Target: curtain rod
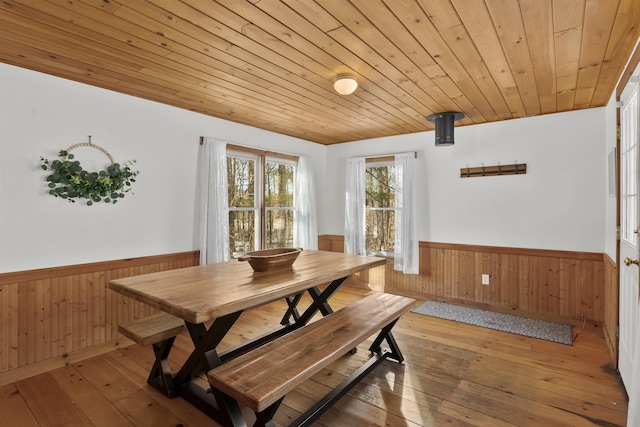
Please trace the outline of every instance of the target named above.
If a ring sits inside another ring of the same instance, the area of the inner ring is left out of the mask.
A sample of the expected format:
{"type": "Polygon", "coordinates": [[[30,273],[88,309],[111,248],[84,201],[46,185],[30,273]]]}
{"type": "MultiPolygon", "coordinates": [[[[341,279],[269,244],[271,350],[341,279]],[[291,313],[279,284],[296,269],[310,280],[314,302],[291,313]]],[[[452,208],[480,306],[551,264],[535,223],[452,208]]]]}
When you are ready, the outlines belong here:
{"type": "MultiPolygon", "coordinates": [[[[281,152],[277,152],[246,146],[231,143],[227,141],[227,147],[232,150],[239,151],[250,152],[256,154],[261,154],[270,157],[276,157],[288,159],[298,162],[300,155],[293,154],[281,152]]],[[[205,137],[200,135],[199,144],[203,146],[205,137]]]]}
{"type": "MultiPolygon", "coordinates": [[[[392,157],[398,154],[402,154],[404,152],[399,152],[401,153],[393,153],[376,155],[368,156],[363,156],[368,159],[379,158],[388,157],[392,157]]],[[[412,152],[410,151],[405,153],[413,153],[415,159],[416,157],[417,159],[417,151],[412,151],[414,152],[412,152]]]]}

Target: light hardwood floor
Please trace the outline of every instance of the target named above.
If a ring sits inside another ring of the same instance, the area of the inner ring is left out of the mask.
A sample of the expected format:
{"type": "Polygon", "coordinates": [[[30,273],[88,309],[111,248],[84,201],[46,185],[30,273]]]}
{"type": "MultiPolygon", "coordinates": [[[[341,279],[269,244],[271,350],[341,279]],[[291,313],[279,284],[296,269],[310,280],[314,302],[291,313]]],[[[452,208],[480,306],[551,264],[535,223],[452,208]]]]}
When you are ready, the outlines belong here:
{"type": "MultiPolygon", "coordinates": [[[[314,424],[318,426],[467,426],[624,426],[626,421],[627,401],[617,373],[613,369],[600,328],[589,326],[581,332],[573,346],[552,343],[409,313],[396,324],[394,334],[405,356],[405,363],[384,362],[314,424]]],[[[0,387],[0,426],[172,426],[217,426],[214,422],[179,398],[170,400],[145,383],[153,358],[152,349],[135,345],[5,386],[0,387]]],[[[277,424],[285,425],[350,373],[368,354],[364,343],[355,355],[347,355],[287,396],[276,417],[277,424]]],[[[279,302],[243,314],[223,344],[230,346],[272,328],[280,318],[285,303],[279,302]]],[[[188,335],[178,337],[170,359],[174,369],[186,358],[191,347],[188,335]]],[[[364,290],[345,287],[331,299],[335,310],[364,294],[364,290]]]]}

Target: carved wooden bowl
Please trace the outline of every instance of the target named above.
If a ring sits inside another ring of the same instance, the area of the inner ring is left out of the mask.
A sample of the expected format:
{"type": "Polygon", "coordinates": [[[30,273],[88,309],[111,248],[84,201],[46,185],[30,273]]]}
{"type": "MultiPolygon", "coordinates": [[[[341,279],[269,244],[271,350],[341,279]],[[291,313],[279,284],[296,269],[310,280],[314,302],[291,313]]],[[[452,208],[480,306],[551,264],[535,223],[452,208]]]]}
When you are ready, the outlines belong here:
{"type": "Polygon", "coordinates": [[[239,261],[248,261],[255,272],[262,272],[287,268],[291,267],[299,255],[303,248],[273,248],[275,249],[270,249],[248,252],[243,256],[238,258],[239,261]]]}

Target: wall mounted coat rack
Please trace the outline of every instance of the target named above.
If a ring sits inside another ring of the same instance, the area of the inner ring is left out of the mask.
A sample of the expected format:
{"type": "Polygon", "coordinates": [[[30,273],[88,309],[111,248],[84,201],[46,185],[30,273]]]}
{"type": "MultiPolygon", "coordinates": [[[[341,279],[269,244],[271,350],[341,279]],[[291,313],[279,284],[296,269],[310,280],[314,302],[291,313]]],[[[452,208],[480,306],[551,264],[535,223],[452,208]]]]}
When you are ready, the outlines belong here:
{"type": "Polygon", "coordinates": [[[460,169],[460,177],[462,178],[505,175],[517,175],[526,174],[527,168],[526,162],[525,164],[514,163],[516,164],[500,165],[500,164],[493,166],[467,167],[460,169]]]}

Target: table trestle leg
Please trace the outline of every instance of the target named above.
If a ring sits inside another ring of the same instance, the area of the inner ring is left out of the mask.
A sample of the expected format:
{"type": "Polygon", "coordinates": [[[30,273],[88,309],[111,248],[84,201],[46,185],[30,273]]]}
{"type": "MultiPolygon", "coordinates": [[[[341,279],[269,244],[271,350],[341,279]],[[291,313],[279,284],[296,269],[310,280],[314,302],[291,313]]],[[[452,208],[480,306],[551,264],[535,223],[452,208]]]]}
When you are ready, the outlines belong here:
{"type": "Polygon", "coordinates": [[[195,348],[194,350],[175,377],[174,382],[179,386],[189,381],[200,372],[207,372],[218,365],[210,365],[211,356],[207,352],[215,352],[216,348],[233,325],[240,316],[242,312],[237,312],[217,318],[207,331],[204,324],[194,324],[186,322],[187,328],[192,338],[195,348]]]}
{"type": "Polygon", "coordinates": [[[182,386],[181,393],[182,397],[208,416],[223,426],[228,427],[248,427],[237,402],[233,399],[218,390],[210,388],[207,391],[191,382],[182,386]]]}
{"type": "Polygon", "coordinates": [[[281,325],[290,325],[290,318],[293,317],[294,322],[298,321],[300,315],[297,309],[297,306],[303,296],[303,292],[291,296],[287,296],[285,299],[288,305],[288,308],[281,321],[281,325]]]}
{"type": "Polygon", "coordinates": [[[327,301],[340,287],[348,277],[344,277],[333,281],[322,291],[316,286],[312,287],[308,291],[313,300],[311,304],[300,317],[296,323],[300,325],[306,325],[315,314],[319,311],[325,316],[330,315],[333,311],[327,301]]]}
{"type": "Polygon", "coordinates": [[[319,310],[324,317],[334,312],[327,301],[340,287],[347,278],[346,277],[332,281],[323,291],[320,291],[319,287],[315,286],[307,290],[312,299],[312,303],[301,316],[297,307],[304,293],[299,293],[285,298],[288,308],[280,323],[285,326],[291,324],[290,320],[293,316],[294,324],[298,326],[304,326],[319,310]]]}

